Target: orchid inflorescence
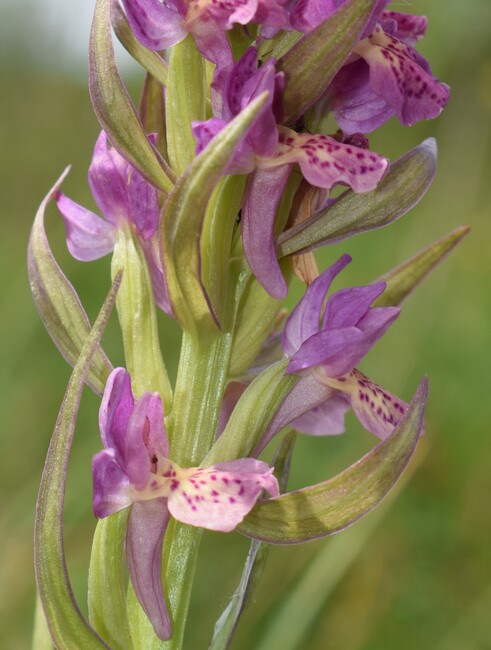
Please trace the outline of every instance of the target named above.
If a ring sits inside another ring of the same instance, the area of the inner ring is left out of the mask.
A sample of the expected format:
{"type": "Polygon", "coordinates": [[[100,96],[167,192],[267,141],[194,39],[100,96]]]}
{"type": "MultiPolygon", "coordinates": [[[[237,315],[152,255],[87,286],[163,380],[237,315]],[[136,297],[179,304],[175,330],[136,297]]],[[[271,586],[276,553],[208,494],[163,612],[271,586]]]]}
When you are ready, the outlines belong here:
{"type": "MultiPolygon", "coordinates": [[[[332,283],[351,260],[346,253],[320,273],[312,250],[391,223],[422,199],[435,174],[436,147],[429,139],[392,163],[380,153],[371,151],[367,135],[394,116],[405,126],[438,116],[449,99],[449,88],[433,76],[428,63],[413,47],[426,31],[426,18],[387,10],[388,0],[121,0],[96,0],[90,47],[90,92],[101,127],[87,178],[101,217],[70,199],[60,190],[65,173],[43,201],[35,221],[29,246],[29,272],[35,302],[48,332],[74,369],[50,447],[41,486],[36,529],[36,565],[39,594],[56,647],[181,647],[201,528],[227,532],[235,529],[262,542],[289,544],[329,535],[353,523],[381,500],[404,471],[422,432],[427,383],[423,380],[409,405],[365,376],[357,365],[400,315],[400,302],[464,235],[466,228],[455,230],[373,284],[330,291],[332,283]],[[83,382],[102,396],[99,425],[103,448],[93,459],[93,511],[98,520],[89,574],[89,622],[81,615],[70,590],[61,541],[66,469],[83,382]],[[313,436],[343,433],[345,413],[351,408],[362,425],[381,440],[369,453],[335,478],[292,492],[285,491],[292,446],[288,437],[279,445],[274,468],[258,457],[285,427],[313,436]],[[44,211],[54,199],[65,224],[68,250],[77,260],[88,262],[112,253],[112,288],[93,329],[75,291],[55,261],[44,231],[44,211]],[[110,27],[147,73],[138,110],[133,105],[115,63],[110,27]],[[174,319],[184,331],[176,385],[169,380],[156,326],[160,317],[174,319]],[[114,303],[119,317],[126,367],[114,368],[101,348],[101,336],[114,303]],[[286,318],[280,308],[294,274],[307,285],[303,297],[286,318]],[[125,553],[131,586],[126,599],[121,557],[125,553]]],[[[215,647],[228,647],[229,639],[220,620],[215,647]]]]}

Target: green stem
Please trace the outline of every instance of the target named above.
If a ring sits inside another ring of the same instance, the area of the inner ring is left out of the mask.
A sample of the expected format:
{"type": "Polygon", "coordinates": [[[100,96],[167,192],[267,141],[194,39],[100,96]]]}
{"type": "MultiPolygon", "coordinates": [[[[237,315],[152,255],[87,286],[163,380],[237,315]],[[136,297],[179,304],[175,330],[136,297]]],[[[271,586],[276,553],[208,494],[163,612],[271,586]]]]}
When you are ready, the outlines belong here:
{"type": "MultiPolygon", "coordinates": [[[[195,466],[199,464],[212,446],[215,437],[223,396],[227,381],[232,342],[232,335],[236,312],[248,273],[238,272],[229,286],[235,290],[230,292],[227,312],[222,322],[222,331],[216,330],[200,338],[184,333],[172,412],[169,425],[173,431],[172,456],[181,466],[195,466]]],[[[189,604],[202,530],[173,521],[166,534],[163,552],[164,566],[166,570],[165,582],[173,619],[173,638],[160,647],[166,650],[180,650],[182,646],[189,604]]]]}

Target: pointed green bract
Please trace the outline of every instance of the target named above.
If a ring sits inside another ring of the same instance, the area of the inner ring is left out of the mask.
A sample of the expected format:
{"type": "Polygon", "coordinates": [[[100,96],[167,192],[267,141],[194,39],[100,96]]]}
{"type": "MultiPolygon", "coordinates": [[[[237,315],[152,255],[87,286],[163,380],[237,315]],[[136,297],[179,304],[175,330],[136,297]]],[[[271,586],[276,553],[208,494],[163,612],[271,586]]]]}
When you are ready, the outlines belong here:
{"type": "Polygon", "coordinates": [[[198,332],[203,326],[209,330],[217,320],[211,309],[208,297],[201,281],[200,262],[200,241],[203,218],[207,204],[237,145],[260,112],[269,95],[266,91],[253,101],[218,134],[213,139],[180,177],[173,192],[169,196],[163,210],[161,230],[162,244],[162,258],[165,264],[166,280],[173,311],[184,330],[198,332]]]}
{"type": "Polygon", "coordinates": [[[167,148],[165,124],[165,112],[164,89],[157,79],[150,74],[147,74],[145,80],[139,105],[139,115],[146,133],[156,133],[157,137],[156,148],[165,159],[167,156],[167,148]]]}
{"type": "Polygon", "coordinates": [[[295,122],[313,103],[321,97],[332,79],[356,45],[374,7],[374,0],[348,0],[336,13],[298,41],[278,62],[277,69],[285,73],[286,84],[283,97],[286,124],[295,122]]]}
{"type": "Polygon", "coordinates": [[[458,228],[420,252],[416,255],[383,276],[378,281],[386,282],[386,288],[373,305],[380,307],[400,305],[405,299],[424,279],[462,240],[468,233],[470,229],[467,225],[458,228]]]}
{"type": "Polygon", "coordinates": [[[35,564],[37,587],[55,646],[60,649],[82,648],[90,650],[108,647],[89,625],[82,615],[74,599],[67,572],[63,544],[63,512],[68,462],[81,397],[86,376],[112,310],[121,280],[121,275],[117,275],[96,321],[83,347],[71,375],[49,447],[41,480],[37,504],[35,530],[35,564]]]}
{"type": "Polygon", "coordinates": [[[129,509],[125,509],[106,518],[98,521],[92,544],[89,572],[89,587],[88,591],[89,621],[93,628],[108,644],[114,650],[131,650],[133,647],[128,619],[126,600],[126,587],[124,553],[127,521],[129,509]]]}
{"type": "Polygon", "coordinates": [[[166,113],[167,145],[170,165],[176,176],[180,176],[193,161],[195,157],[196,142],[192,133],[191,126],[192,121],[206,121],[206,77],[204,60],[200,55],[192,36],[188,35],[186,39],[175,45],[170,51],[168,77],[166,88],[166,113]]]}
{"type": "Polygon", "coordinates": [[[247,388],[239,400],[224,430],[203,461],[203,467],[237,458],[248,457],[256,446],[278,408],[299,379],[296,375],[284,375],[289,359],[284,359],[271,365],[258,376],[247,388]]]}
{"type": "Polygon", "coordinates": [[[431,184],[436,171],[436,142],[430,138],[413,149],[392,164],[388,172],[374,191],[363,193],[356,193],[351,190],[346,191],[332,206],[284,232],[278,239],[277,251],[280,257],[297,253],[303,253],[325,245],[341,241],[354,235],[383,227],[398,219],[419,202],[431,184]]]}
{"type": "MultiPolygon", "coordinates": [[[[69,170],[68,167],[41,203],[35,218],[28,245],[28,272],[33,299],[44,326],[65,359],[73,366],[79,357],[90,331],[90,322],[75,290],[58,265],[53,255],[45,232],[44,219],[46,207],[55,195],[69,170]]],[[[91,364],[86,375],[86,381],[95,392],[102,394],[108,377],[112,369],[112,365],[99,345],[93,356],[91,364]]]]}
{"type": "Polygon", "coordinates": [[[427,380],[423,379],[405,415],[389,437],[378,445],[356,463],[330,480],[258,503],[236,530],[250,537],[274,544],[285,544],[300,543],[332,534],[350,525],[377,505],[390,490],[401,475],[410,460],[423,429],[423,419],[427,393],[427,380]]]}
{"type": "Polygon", "coordinates": [[[173,186],[173,175],[168,165],[148,139],[137,113],[116,66],[111,35],[110,8],[110,0],[97,0],[91,30],[89,56],[89,88],[94,110],[102,127],[106,132],[113,146],[150,182],[159,189],[167,193],[171,191],[173,186]]]}
{"type": "Polygon", "coordinates": [[[230,264],[230,254],[233,235],[236,227],[237,216],[241,207],[245,187],[247,179],[246,175],[227,176],[219,181],[210,199],[204,217],[201,238],[201,267],[200,272],[203,285],[219,322],[222,323],[224,318],[224,308],[228,306],[227,296],[231,279],[230,264]]]}
{"type": "Polygon", "coordinates": [[[111,0],[110,10],[112,27],[118,39],[131,56],[150,74],[164,86],[167,82],[167,74],[168,76],[167,64],[164,60],[157,52],[150,50],[145,47],[137,40],[132,31],[125,14],[118,0],[111,0]]]}
{"type": "Polygon", "coordinates": [[[161,396],[166,412],[170,410],[172,402],[172,390],[162,356],[159,340],[156,309],[151,279],[145,258],[137,239],[129,228],[118,229],[112,261],[113,277],[123,269],[123,277],[116,301],[116,305],[124,344],[126,366],[132,377],[132,385],[135,395],[139,396],[146,391],[157,391],[161,396]]]}

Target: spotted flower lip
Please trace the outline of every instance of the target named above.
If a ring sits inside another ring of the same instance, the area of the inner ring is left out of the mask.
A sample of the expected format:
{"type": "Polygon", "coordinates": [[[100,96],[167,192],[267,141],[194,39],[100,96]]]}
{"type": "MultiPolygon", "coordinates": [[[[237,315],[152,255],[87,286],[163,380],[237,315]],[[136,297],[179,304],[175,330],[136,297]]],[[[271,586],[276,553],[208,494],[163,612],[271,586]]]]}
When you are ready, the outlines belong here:
{"type": "MultiPolygon", "coordinates": [[[[128,224],[133,227],[139,239],[147,261],[157,305],[169,315],[173,315],[168,297],[163,270],[158,251],[157,241],[157,230],[159,219],[159,202],[158,191],[109,144],[106,134],[103,130],[97,139],[88,173],[88,180],[94,199],[104,218],[81,206],[59,191],[55,197],[56,204],[63,218],[67,235],[67,246],[73,257],[81,261],[90,261],[98,259],[110,253],[114,248],[118,228],[124,227],[128,224]]],[[[155,135],[150,135],[150,140],[155,140],[155,135]]]]}
{"type": "Polygon", "coordinates": [[[257,96],[265,90],[269,92],[269,99],[252,127],[240,143],[227,168],[227,173],[251,173],[242,208],[242,229],[244,252],[252,271],[271,296],[281,299],[287,295],[287,286],[276,257],[274,235],[275,216],[283,192],[294,165],[298,164],[302,173],[308,182],[327,191],[337,184],[347,185],[357,192],[374,190],[386,171],[390,162],[382,156],[323,134],[298,133],[280,124],[282,116],[281,95],[284,83],[283,73],[275,73],[275,62],[272,58],[259,67],[256,49],[251,46],[233,68],[224,83],[223,102],[219,115],[204,122],[193,122],[193,131],[197,144],[197,153],[201,152],[215,135],[221,131],[225,125],[257,96]]]}
{"type": "Polygon", "coordinates": [[[170,516],[186,524],[224,532],[232,531],[253,507],[264,490],[272,496],[279,495],[279,488],[271,467],[264,462],[251,458],[244,458],[207,467],[182,468],[169,458],[169,444],[165,429],[162,401],[157,393],[145,393],[135,400],[132,390],[130,374],[123,368],[116,368],[109,377],[100,409],[99,422],[104,449],[94,456],[92,467],[94,487],[93,509],[96,517],[103,518],[133,504],[129,519],[127,537],[127,557],[130,576],[138,598],[160,638],[165,639],[170,637],[170,623],[160,578],[162,542],[170,516]]]}

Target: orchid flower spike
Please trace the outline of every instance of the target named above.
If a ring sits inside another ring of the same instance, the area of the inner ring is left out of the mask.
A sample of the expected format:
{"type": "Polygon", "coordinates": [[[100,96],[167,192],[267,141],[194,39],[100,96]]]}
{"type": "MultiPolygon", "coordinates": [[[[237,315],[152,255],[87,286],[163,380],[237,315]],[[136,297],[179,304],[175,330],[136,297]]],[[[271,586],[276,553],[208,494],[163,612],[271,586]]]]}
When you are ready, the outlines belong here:
{"type": "Polygon", "coordinates": [[[102,214],[104,219],[76,203],[59,191],[54,198],[64,221],[67,235],[67,247],[74,258],[81,261],[91,261],[105,256],[114,249],[118,228],[130,227],[134,229],[144,252],[151,276],[156,302],[160,308],[168,314],[172,315],[164,279],[163,271],[158,252],[157,231],[159,216],[159,202],[158,191],[109,144],[106,134],[103,130],[97,139],[88,173],[88,180],[94,199],[102,214]]]}
{"type": "Polygon", "coordinates": [[[169,458],[169,444],[165,429],[163,406],[158,393],[144,393],[136,402],[132,392],[130,375],[124,368],[116,368],[111,374],[107,383],[100,410],[99,422],[104,449],[93,458],[94,506],[95,517],[102,518],[132,505],[127,534],[127,557],[130,576],[138,598],[160,638],[165,639],[170,637],[170,624],[161,583],[161,561],[162,541],[170,516],[184,523],[213,530],[227,532],[233,530],[254,506],[264,490],[274,497],[280,493],[272,468],[264,462],[251,458],[244,458],[207,467],[181,468],[169,458]]]}

